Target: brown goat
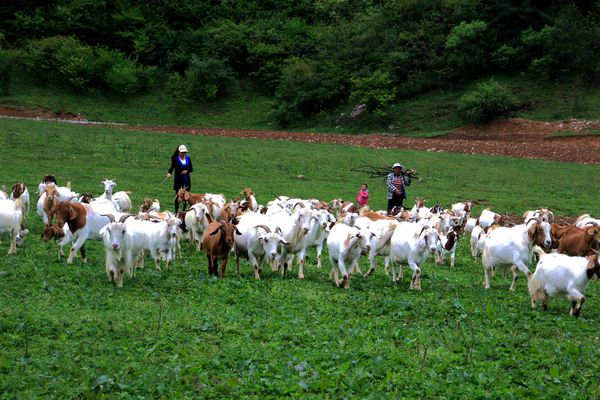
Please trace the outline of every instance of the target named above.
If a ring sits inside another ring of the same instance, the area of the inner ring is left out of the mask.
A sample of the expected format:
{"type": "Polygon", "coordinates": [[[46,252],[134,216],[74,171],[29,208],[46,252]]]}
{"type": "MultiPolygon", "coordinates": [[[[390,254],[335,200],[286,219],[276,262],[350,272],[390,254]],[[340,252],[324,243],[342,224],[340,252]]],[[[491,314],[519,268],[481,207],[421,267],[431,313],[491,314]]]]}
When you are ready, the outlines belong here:
{"type": "Polygon", "coordinates": [[[211,222],[205,230],[203,236],[203,247],[207,254],[208,266],[208,271],[209,275],[218,275],[220,279],[224,278],[226,268],[229,254],[234,245],[234,234],[241,235],[234,224],[227,222],[223,223],[217,222],[211,222]],[[221,268],[218,273],[218,259],[221,258],[221,268]]]}
{"type": "MultiPolygon", "coordinates": [[[[74,236],[80,229],[85,227],[87,219],[87,212],[85,207],[82,203],[59,202],[56,207],[57,226],[62,229],[66,223],[74,236]]],[[[72,263],[74,257],[76,252],[75,245],[71,249],[67,262],[68,264],[72,263]]],[[[82,244],[79,250],[84,263],[86,263],[85,248],[83,244],[82,244]]]]}
{"type": "Polygon", "coordinates": [[[205,196],[205,194],[195,194],[188,191],[184,188],[181,188],[177,193],[176,197],[179,202],[183,203],[184,210],[186,208],[186,204],[190,206],[203,201],[205,196]]]}
{"type": "Polygon", "coordinates": [[[252,210],[256,210],[258,206],[256,202],[255,196],[256,196],[252,189],[253,188],[248,187],[243,189],[239,194],[243,196],[246,201],[246,208],[250,208],[252,210]]]}
{"type": "Polygon", "coordinates": [[[600,240],[600,226],[592,226],[582,229],[574,226],[570,226],[559,241],[558,252],[572,256],[585,256],[593,254],[593,250],[597,250],[599,248],[600,240]]]}
{"type": "Polygon", "coordinates": [[[551,235],[552,243],[550,248],[553,249],[558,249],[560,240],[564,235],[570,226],[568,225],[564,225],[556,223],[552,223],[551,226],[551,235]]]}
{"type": "Polygon", "coordinates": [[[55,185],[54,184],[50,184],[46,186],[46,187],[44,192],[46,196],[43,203],[43,208],[45,220],[44,219],[45,225],[51,225],[56,211],[56,207],[60,201],[60,195],[55,185]]]}

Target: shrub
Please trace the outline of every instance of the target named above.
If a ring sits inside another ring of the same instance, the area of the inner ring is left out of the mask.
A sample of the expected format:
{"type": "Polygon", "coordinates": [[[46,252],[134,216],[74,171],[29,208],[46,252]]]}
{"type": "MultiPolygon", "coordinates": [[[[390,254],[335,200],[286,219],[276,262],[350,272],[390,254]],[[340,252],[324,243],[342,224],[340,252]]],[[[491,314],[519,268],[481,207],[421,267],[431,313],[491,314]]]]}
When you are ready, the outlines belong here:
{"type": "Polygon", "coordinates": [[[379,113],[394,100],[397,91],[392,87],[392,83],[388,72],[380,71],[375,71],[372,75],[360,78],[351,78],[352,88],[349,100],[351,105],[362,104],[366,104],[369,110],[379,113]]]}
{"type": "Polygon", "coordinates": [[[108,71],[105,76],[106,81],[110,88],[122,95],[129,95],[138,92],[142,85],[142,75],[143,69],[134,61],[127,59],[123,59],[113,65],[108,71]]]}
{"type": "Polygon", "coordinates": [[[468,22],[464,21],[454,27],[446,38],[445,47],[448,59],[448,64],[454,68],[457,73],[465,75],[469,72],[475,71],[485,65],[487,53],[486,48],[486,42],[490,39],[486,36],[487,26],[486,22],[479,20],[468,22]]]}
{"type": "Polygon", "coordinates": [[[298,119],[308,117],[335,106],[339,101],[344,91],[343,80],[343,74],[337,66],[333,63],[322,62],[318,63],[308,59],[299,57],[292,57],[284,63],[275,95],[275,107],[270,116],[281,126],[285,128],[292,122],[298,119]]]}
{"type": "Polygon", "coordinates": [[[95,64],[96,80],[94,84],[103,86],[123,96],[129,95],[138,92],[143,89],[146,82],[145,68],[139,65],[135,60],[131,60],[121,51],[98,47],[95,51],[95,64]]]}
{"type": "Polygon", "coordinates": [[[0,49],[0,94],[6,96],[9,94],[9,90],[10,84],[16,64],[20,61],[20,54],[18,51],[10,50],[4,50],[0,49]]]}
{"type": "Polygon", "coordinates": [[[81,42],[76,37],[55,36],[33,41],[27,47],[23,62],[30,73],[46,82],[55,79],[63,80],[78,89],[82,89],[95,76],[95,56],[93,48],[81,42]]]}
{"type": "Polygon", "coordinates": [[[233,80],[233,71],[221,60],[210,57],[203,57],[193,56],[189,67],[185,70],[184,74],[172,73],[167,84],[167,89],[171,94],[175,100],[184,102],[205,101],[216,98],[217,94],[225,92],[227,85],[233,80]]]}
{"type": "Polygon", "coordinates": [[[56,50],[54,56],[56,66],[63,78],[77,89],[82,89],[94,75],[95,69],[95,56],[92,48],[82,43],[77,39],[73,37],[67,37],[56,50]]]}
{"type": "Polygon", "coordinates": [[[458,110],[461,117],[466,120],[472,122],[486,122],[499,117],[506,116],[509,112],[519,108],[521,104],[517,98],[512,93],[509,89],[493,79],[491,79],[486,82],[479,83],[475,90],[464,94],[458,101],[458,110]]]}

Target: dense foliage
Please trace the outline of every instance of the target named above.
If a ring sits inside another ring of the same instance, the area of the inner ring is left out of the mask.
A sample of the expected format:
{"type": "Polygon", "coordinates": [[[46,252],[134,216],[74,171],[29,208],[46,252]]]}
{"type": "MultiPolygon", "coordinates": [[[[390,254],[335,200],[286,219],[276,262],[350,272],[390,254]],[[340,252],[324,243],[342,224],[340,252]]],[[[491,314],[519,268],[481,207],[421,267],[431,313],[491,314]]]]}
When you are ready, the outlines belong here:
{"type": "Polygon", "coordinates": [[[237,80],[253,80],[274,96],[273,118],[283,125],[343,106],[367,105],[369,114],[384,118],[390,104],[424,92],[453,86],[491,75],[529,73],[533,78],[547,80],[573,80],[586,84],[600,81],[600,3],[582,2],[527,0],[414,0],[392,1],[357,0],[243,1],[212,2],[208,1],[66,0],[41,1],[29,0],[0,4],[0,83],[6,93],[13,60],[43,84],[66,84],[77,90],[106,90],[125,96],[135,94],[154,86],[164,89],[180,102],[207,101],[227,94],[227,87],[237,80]]]}

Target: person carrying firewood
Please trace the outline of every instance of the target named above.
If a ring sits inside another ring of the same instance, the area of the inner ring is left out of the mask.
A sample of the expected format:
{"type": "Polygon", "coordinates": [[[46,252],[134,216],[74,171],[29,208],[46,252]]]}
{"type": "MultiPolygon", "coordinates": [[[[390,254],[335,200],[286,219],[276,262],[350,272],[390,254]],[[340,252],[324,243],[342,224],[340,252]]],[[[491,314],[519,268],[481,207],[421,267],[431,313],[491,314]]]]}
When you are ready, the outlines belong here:
{"type": "Polygon", "coordinates": [[[386,183],[387,185],[387,196],[388,202],[387,209],[388,215],[392,215],[398,212],[402,209],[404,199],[406,198],[406,187],[410,186],[412,179],[411,175],[406,174],[406,170],[399,162],[392,165],[392,172],[387,175],[386,183]]]}

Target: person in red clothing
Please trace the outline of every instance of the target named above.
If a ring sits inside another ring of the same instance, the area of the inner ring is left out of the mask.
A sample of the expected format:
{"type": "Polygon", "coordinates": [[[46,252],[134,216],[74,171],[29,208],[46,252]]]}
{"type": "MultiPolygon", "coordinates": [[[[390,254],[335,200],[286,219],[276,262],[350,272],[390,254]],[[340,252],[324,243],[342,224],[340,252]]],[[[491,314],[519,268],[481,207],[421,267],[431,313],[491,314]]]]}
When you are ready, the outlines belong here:
{"type": "Polygon", "coordinates": [[[368,205],[369,197],[368,187],[366,183],[361,184],[361,189],[356,197],[359,207],[363,207],[368,205]]]}

